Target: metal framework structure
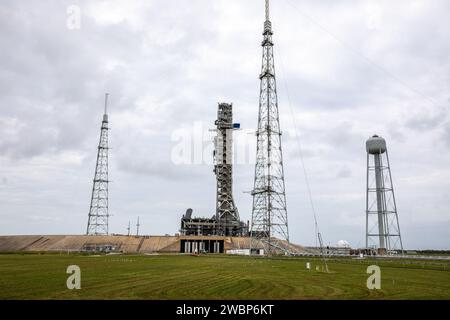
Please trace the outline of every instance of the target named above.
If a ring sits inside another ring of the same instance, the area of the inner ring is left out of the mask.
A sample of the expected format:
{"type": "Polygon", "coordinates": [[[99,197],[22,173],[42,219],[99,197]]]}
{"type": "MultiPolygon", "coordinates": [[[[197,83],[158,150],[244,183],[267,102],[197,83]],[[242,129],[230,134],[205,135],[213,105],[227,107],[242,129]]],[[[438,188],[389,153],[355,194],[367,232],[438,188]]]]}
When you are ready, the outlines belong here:
{"type": "Polygon", "coordinates": [[[139,236],[139,229],[140,227],[139,216],[137,217],[136,230],[136,236],[139,236]]]}
{"type": "Polygon", "coordinates": [[[209,131],[217,132],[214,138],[214,150],[213,154],[214,164],[214,170],[217,185],[216,192],[216,207],[215,214],[210,218],[192,216],[193,210],[188,209],[181,219],[180,233],[183,235],[196,236],[248,236],[248,224],[240,220],[238,211],[234,201],[232,189],[233,185],[232,172],[233,148],[233,130],[237,129],[241,126],[233,121],[232,104],[223,103],[219,103],[217,120],[215,122],[216,128],[209,131]]]}
{"type": "Polygon", "coordinates": [[[275,237],[289,241],[288,222],[286,202],[281,138],[282,134],[280,128],[275,72],[272,37],[273,33],[269,13],[269,0],[265,0],[265,5],[266,21],[265,19],[262,45],[263,49],[262,68],[260,76],[260,94],[257,136],[257,150],[255,172],[254,188],[252,192],[253,200],[251,231],[252,243],[258,240],[265,244],[265,254],[272,254],[275,250],[271,238],[275,237]]]}
{"type": "Polygon", "coordinates": [[[108,221],[109,217],[108,204],[108,148],[108,120],[107,107],[109,94],[105,93],[105,106],[101,129],[100,139],[98,147],[97,159],[93,184],[91,200],[86,235],[108,235],[108,221]]]}
{"type": "Polygon", "coordinates": [[[376,247],[382,252],[390,253],[398,250],[403,251],[403,246],[400,229],[396,203],[391,173],[388,153],[385,140],[381,137],[375,135],[366,141],[367,160],[367,181],[366,204],[366,248],[372,247],[376,247]]]}
{"type": "Polygon", "coordinates": [[[214,139],[214,172],[216,175],[217,186],[216,199],[216,220],[218,225],[217,234],[225,236],[240,234],[240,220],[238,211],[233,199],[232,186],[232,181],[233,139],[232,137],[234,128],[233,119],[232,104],[223,103],[219,103],[218,108],[218,115],[215,124],[217,128],[217,133],[214,139]]]}

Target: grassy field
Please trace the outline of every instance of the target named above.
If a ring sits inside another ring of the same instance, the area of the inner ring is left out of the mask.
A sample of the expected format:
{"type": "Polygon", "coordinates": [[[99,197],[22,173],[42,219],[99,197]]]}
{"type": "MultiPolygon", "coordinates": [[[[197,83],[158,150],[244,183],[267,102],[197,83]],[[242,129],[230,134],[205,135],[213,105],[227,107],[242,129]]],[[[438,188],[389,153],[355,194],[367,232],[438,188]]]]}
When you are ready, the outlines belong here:
{"type": "Polygon", "coordinates": [[[46,254],[1,254],[0,259],[0,299],[450,299],[450,269],[449,262],[430,261],[426,262],[410,260],[406,261],[387,261],[336,259],[328,261],[330,273],[316,271],[316,266],[322,267],[322,261],[309,258],[256,258],[248,257],[159,255],[151,256],[123,255],[93,256],[46,254]],[[366,267],[376,263],[381,269],[381,290],[368,290],[366,286],[366,267]],[[66,268],[70,265],[78,265],[81,269],[81,290],[68,290],[66,286],[66,268]],[[313,270],[306,270],[306,262],[311,262],[313,270]]]}

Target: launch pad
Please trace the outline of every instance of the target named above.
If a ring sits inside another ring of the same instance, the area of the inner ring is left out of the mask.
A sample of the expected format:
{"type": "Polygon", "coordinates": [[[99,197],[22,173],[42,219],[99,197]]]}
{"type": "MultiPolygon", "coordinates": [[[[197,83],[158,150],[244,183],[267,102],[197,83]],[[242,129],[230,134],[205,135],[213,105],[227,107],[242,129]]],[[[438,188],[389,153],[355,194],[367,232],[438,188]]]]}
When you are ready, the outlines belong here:
{"type": "MultiPolygon", "coordinates": [[[[112,253],[135,254],[199,254],[203,253],[220,254],[250,254],[249,250],[251,238],[247,237],[201,236],[187,236],[183,235],[167,236],[137,236],[115,235],[102,236],[84,235],[21,235],[16,236],[0,236],[0,252],[39,252],[72,253],[112,253]]],[[[290,243],[280,240],[276,240],[279,247],[278,254],[284,254],[285,251],[289,251],[299,255],[310,254],[311,251],[301,246],[290,243]]],[[[254,248],[259,250],[263,248],[263,244],[261,243],[254,248]]]]}

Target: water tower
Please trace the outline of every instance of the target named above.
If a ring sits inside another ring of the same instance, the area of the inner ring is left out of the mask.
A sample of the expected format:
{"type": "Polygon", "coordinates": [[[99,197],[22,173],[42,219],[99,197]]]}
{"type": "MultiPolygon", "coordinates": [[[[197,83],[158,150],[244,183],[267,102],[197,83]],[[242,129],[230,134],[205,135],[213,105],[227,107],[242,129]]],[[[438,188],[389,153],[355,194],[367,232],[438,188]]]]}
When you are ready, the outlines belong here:
{"type": "Polygon", "coordinates": [[[382,252],[384,251],[388,253],[398,250],[403,251],[403,248],[397,211],[388,153],[385,139],[379,136],[375,135],[370,138],[366,141],[367,161],[367,182],[366,205],[366,247],[376,247],[382,252]]]}

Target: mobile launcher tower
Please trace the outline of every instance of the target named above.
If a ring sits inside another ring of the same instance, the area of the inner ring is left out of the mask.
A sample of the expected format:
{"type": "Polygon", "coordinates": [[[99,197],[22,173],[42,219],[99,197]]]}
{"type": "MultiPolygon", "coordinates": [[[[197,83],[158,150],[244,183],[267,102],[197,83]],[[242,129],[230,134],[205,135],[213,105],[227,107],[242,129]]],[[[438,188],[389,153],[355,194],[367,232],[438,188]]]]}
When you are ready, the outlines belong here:
{"type": "Polygon", "coordinates": [[[218,117],[215,123],[217,134],[214,139],[214,143],[215,149],[213,154],[214,158],[214,172],[216,175],[217,186],[216,197],[216,220],[218,224],[217,234],[225,236],[234,235],[243,235],[246,229],[246,225],[240,221],[239,214],[234,202],[232,190],[233,182],[232,184],[233,138],[233,130],[241,128],[239,124],[233,122],[232,104],[220,103],[218,107],[218,117]]]}
{"type": "Polygon", "coordinates": [[[214,139],[214,150],[213,154],[214,162],[214,172],[216,176],[216,214],[211,218],[204,218],[192,217],[192,209],[188,209],[181,219],[181,227],[180,231],[182,235],[211,236],[248,236],[248,224],[240,220],[239,214],[233,198],[233,194],[232,190],[233,186],[232,170],[233,166],[233,131],[240,128],[240,124],[233,122],[233,115],[232,104],[224,103],[219,103],[217,120],[215,121],[216,129],[212,130],[217,133],[214,139]]]}
{"type": "Polygon", "coordinates": [[[392,253],[399,250],[403,252],[403,247],[392,180],[388,152],[385,139],[379,136],[375,135],[370,138],[366,141],[367,161],[367,181],[366,204],[366,247],[378,248],[380,253],[392,253]]]}

